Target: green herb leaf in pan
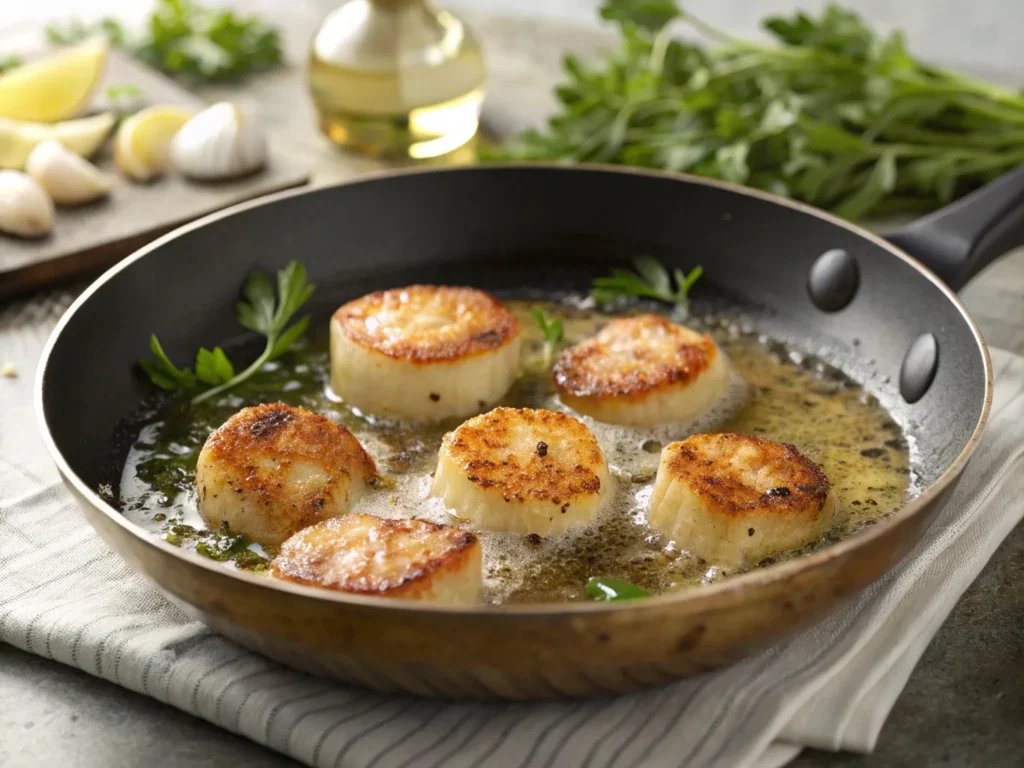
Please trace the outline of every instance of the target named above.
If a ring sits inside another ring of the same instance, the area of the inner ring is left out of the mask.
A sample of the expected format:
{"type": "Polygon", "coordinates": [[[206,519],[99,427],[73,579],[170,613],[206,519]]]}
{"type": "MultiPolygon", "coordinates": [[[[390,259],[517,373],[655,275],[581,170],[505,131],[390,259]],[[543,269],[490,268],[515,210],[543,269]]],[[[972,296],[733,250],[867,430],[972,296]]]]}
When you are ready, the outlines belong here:
{"type": "Polygon", "coordinates": [[[611,601],[619,601],[637,599],[651,596],[649,592],[624,580],[615,578],[591,578],[586,585],[586,593],[592,600],[611,601]]]}
{"type": "Polygon", "coordinates": [[[606,305],[622,297],[649,298],[673,304],[685,311],[688,306],[688,294],[694,284],[704,272],[700,265],[687,273],[677,268],[670,274],[666,268],[653,258],[642,256],[634,260],[634,271],[619,269],[613,270],[612,276],[593,279],[591,295],[599,305],[606,305]]]}
{"type": "Polygon", "coordinates": [[[298,309],[308,300],[314,289],[313,285],[308,283],[305,267],[294,260],[277,274],[277,292],[268,278],[255,271],[248,279],[243,290],[245,300],[237,305],[237,316],[241,325],[264,336],[266,340],[263,352],[243,371],[236,373],[234,365],[219,346],[211,350],[201,347],[197,353],[194,372],[191,368],[178,369],[168,358],[155,335],[151,336],[150,347],[153,357],[141,360],[139,364],[154,384],[166,390],[192,390],[200,383],[212,387],[191,398],[193,404],[202,402],[245,381],[257,372],[265,363],[286,353],[301,339],[310,322],[307,315],[292,323],[291,321],[298,309]]]}
{"type": "Polygon", "coordinates": [[[196,357],[195,372],[196,378],[202,383],[214,386],[230,381],[235,375],[233,365],[219,346],[211,351],[201,347],[196,357]]]}
{"type": "Polygon", "coordinates": [[[544,343],[544,364],[549,367],[552,361],[558,345],[564,338],[564,324],[562,318],[551,318],[542,308],[532,308],[531,314],[543,335],[544,343]]]}
{"type": "Polygon", "coordinates": [[[292,326],[288,325],[295,313],[308,299],[315,287],[308,283],[305,267],[299,262],[293,261],[278,273],[278,290],[276,298],[270,281],[260,273],[253,273],[248,280],[243,292],[246,300],[237,305],[238,320],[244,326],[266,337],[266,345],[259,357],[246,369],[220,384],[192,398],[193,404],[199,403],[248,379],[260,369],[263,364],[287,351],[301,336],[308,324],[309,317],[304,317],[292,326]]]}
{"type": "Polygon", "coordinates": [[[196,376],[190,368],[179,369],[171,362],[154,334],[150,338],[149,348],[154,357],[141,360],[140,364],[153,383],[165,390],[190,389],[196,386],[196,376]]]}

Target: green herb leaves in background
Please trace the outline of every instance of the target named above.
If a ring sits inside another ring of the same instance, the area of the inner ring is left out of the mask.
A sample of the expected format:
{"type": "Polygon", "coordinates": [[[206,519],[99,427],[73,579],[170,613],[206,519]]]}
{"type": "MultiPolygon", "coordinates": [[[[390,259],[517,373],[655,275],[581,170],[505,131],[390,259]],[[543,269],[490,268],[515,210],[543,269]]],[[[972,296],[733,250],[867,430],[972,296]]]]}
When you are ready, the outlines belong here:
{"type": "Polygon", "coordinates": [[[150,66],[169,74],[195,80],[228,80],[276,67],[282,63],[282,52],[279,31],[254,16],[238,16],[232,10],[204,7],[188,0],[157,0],[156,7],[140,34],[133,34],[115,19],[107,18],[93,24],[87,24],[76,18],[65,24],[47,26],[46,35],[51,42],[59,44],[74,43],[93,36],[102,35],[107,37],[113,45],[124,49],[150,66]]]}
{"type": "Polygon", "coordinates": [[[306,269],[300,262],[293,261],[277,274],[276,296],[274,286],[268,278],[259,273],[252,273],[243,290],[244,300],[237,305],[236,312],[241,325],[264,336],[266,340],[265,348],[258,358],[242,372],[236,374],[234,366],[220,346],[209,350],[201,347],[196,356],[195,367],[179,369],[170,360],[154,334],[149,338],[152,357],[141,360],[140,365],[153,383],[166,390],[191,390],[202,384],[212,387],[192,397],[191,403],[196,404],[235,386],[251,377],[266,363],[288,352],[304,334],[309,322],[308,315],[291,324],[296,311],[308,300],[314,289],[313,285],[308,283],[306,269]]]}
{"type": "Polygon", "coordinates": [[[830,4],[817,16],[802,13],[765,19],[763,26],[777,43],[769,46],[734,38],[686,12],[673,0],[607,0],[600,15],[620,27],[621,48],[599,61],[585,62],[571,54],[565,58],[566,81],[555,90],[561,108],[544,130],[528,132],[489,159],[617,163],[681,171],[751,186],[828,208],[852,220],[898,212],[919,212],[937,208],[1024,162],[1024,94],[924,64],[910,54],[900,33],[880,37],[854,12],[830,4]],[[686,24],[709,43],[674,39],[686,24]]]}
{"type": "Polygon", "coordinates": [[[2,73],[20,66],[22,62],[20,57],[16,55],[8,55],[4,56],[0,56],[0,73],[2,73]]]}
{"type": "Polygon", "coordinates": [[[605,305],[613,302],[621,297],[649,298],[674,304],[681,310],[685,312],[688,306],[688,295],[691,288],[703,273],[703,268],[699,265],[688,273],[676,268],[671,275],[665,267],[651,257],[641,256],[633,260],[635,271],[616,269],[610,277],[594,278],[591,295],[597,304],[605,305]]]}
{"type": "Polygon", "coordinates": [[[587,583],[585,589],[587,596],[593,600],[610,601],[621,601],[649,597],[650,593],[624,580],[613,578],[591,578],[587,583]]]}
{"type": "Polygon", "coordinates": [[[142,88],[132,84],[115,84],[106,88],[105,93],[106,97],[118,115],[121,121],[143,107],[145,94],[142,88]]]}

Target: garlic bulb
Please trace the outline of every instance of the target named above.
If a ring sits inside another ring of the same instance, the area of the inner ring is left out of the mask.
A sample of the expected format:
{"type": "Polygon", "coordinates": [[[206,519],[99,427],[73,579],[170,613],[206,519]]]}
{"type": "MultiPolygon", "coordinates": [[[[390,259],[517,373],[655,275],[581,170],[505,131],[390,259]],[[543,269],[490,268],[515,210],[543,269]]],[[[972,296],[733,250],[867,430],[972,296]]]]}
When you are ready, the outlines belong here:
{"type": "Polygon", "coordinates": [[[24,237],[38,237],[46,234],[53,228],[54,208],[53,202],[42,187],[31,177],[19,171],[11,170],[0,170],[0,231],[24,237]]]}
{"type": "Polygon", "coordinates": [[[187,122],[175,135],[171,143],[171,163],[178,172],[195,179],[206,180],[222,179],[240,176],[256,170],[264,165],[267,155],[266,138],[261,126],[253,119],[245,117],[238,107],[226,102],[221,102],[206,109],[187,122]]]}
{"type": "Polygon", "coordinates": [[[69,150],[56,140],[48,140],[38,145],[31,153],[26,162],[26,172],[41,185],[57,204],[74,205],[89,202],[105,195],[110,191],[111,181],[106,175],[88,161],[69,150]]]}

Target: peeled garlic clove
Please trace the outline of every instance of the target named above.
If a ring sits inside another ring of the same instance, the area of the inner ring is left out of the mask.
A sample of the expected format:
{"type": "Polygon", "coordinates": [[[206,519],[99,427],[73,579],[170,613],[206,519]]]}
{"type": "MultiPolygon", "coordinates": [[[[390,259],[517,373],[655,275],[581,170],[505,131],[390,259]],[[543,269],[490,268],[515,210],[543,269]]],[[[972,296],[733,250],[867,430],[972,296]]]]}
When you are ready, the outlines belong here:
{"type": "Polygon", "coordinates": [[[265,164],[267,155],[266,138],[261,126],[253,119],[245,117],[238,107],[225,101],[210,107],[196,115],[176,133],[171,143],[171,164],[179,172],[194,179],[212,180],[236,177],[255,171],[265,164]]]}
{"type": "Polygon", "coordinates": [[[0,170],[0,231],[23,237],[38,237],[46,234],[52,229],[54,216],[54,204],[43,188],[33,178],[22,172],[13,170],[0,170]]]}
{"type": "Polygon", "coordinates": [[[94,200],[107,194],[111,187],[110,179],[90,162],[73,153],[56,140],[48,140],[38,145],[31,153],[26,162],[26,172],[37,181],[57,204],[68,205],[82,204],[94,200]]]}

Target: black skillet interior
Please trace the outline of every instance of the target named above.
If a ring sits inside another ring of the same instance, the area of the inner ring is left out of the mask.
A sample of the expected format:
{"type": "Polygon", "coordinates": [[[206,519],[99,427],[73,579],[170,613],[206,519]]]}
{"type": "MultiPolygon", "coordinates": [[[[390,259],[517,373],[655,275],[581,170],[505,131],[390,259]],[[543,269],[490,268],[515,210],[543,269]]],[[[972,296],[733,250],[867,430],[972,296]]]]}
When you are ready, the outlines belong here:
{"type": "Polygon", "coordinates": [[[986,388],[984,351],[968,319],[941,285],[878,241],[827,217],[762,196],[696,180],[620,170],[539,167],[468,169],[392,175],[289,195],[196,225],[115,269],[78,308],[55,340],[43,378],[43,408],[47,427],[72,469],[91,487],[107,476],[108,448],[116,423],[151,390],[134,365],[146,352],[150,333],[156,333],[173,360],[190,360],[199,344],[210,345],[238,334],[233,310],[241,283],[250,269],[275,270],[294,258],[304,262],[318,287],[311,303],[314,322],[324,325],[337,305],[369,290],[417,282],[462,283],[510,294],[541,290],[586,290],[592,278],[643,253],[684,270],[701,263],[706,273],[695,293],[695,308],[724,306],[751,319],[760,331],[826,358],[863,383],[908,428],[919,450],[915,468],[923,485],[932,482],[964,448],[982,413],[986,388]],[[858,264],[861,283],[853,300],[840,312],[822,312],[808,298],[808,273],[816,258],[830,249],[844,249],[858,264]],[[940,350],[937,374],[926,394],[912,406],[901,399],[895,382],[908,346],[923,333],[935,334],[940,350]]]}

